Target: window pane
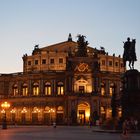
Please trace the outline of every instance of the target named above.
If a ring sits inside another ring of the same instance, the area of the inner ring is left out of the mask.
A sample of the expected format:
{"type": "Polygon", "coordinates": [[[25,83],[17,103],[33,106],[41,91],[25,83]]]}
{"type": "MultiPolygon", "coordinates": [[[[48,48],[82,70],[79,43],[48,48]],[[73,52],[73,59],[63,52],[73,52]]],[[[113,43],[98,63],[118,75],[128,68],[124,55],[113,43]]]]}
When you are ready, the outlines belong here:
{"type": "Polygon", "coordinates": [[[38,60],[35,60],[35,65],[38,65],[38,60]]]}
{"type": "Polygon", "coordinates": [[[103,87],[101,87],[101,95],[105,95],[105,88],[103,87]]]}
{"type": "Polygon", "coordinates": [[[33,87],[33,95],[37,96],[38,94],[39,96],[39,87],[33,87]]]}
{"type": "Polygon", "coordinates": [[[42,64],[46,64],[46,59],[42,59],[42,64]]]}
{"type": "Polygon", "coordinates": [[[54,64],[54,59],[50,59],[50,64],[54,64]]]}
{"type": "Polygon", "coordinates": [[[28,65],[31,65],[31,61],[28,61],[28,65]]]}
{"type": "Polygon", "coordinates": [[[45,89],[45,95],[51,95],[51,86],[46,86],[45,89]]]}
{"type": "Polygon", "coordinates": [[[59,58],[59,63],[63,63],[63,58],[59,58]]]}
{"type": "Polygon", "coordinates": [[[79,91],[80,93],[84,93],[84,86],[79,86],[79,91]]]}
{"type": "Polygon", "coordinates": [[[27,96],[28,92],[28,88],[27,87],[23,87],[23,96],[27,96]]]}

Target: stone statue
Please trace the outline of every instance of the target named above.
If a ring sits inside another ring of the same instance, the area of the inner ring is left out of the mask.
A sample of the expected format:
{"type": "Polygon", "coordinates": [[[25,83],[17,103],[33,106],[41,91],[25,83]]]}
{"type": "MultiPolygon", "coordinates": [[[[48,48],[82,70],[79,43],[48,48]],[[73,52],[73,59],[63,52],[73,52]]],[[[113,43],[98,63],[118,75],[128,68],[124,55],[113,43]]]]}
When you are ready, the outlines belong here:
{"type": "Polygon", "coordinates": [[[126,42],[124,42],[124,51],[123,56],[124,66],[126,66],[126,62],[129,61],[129,65],[130,69],[134,69],[134,62],[137,61],[135,50],[135,48],[136,40],[134,39],[133,38],[131,42],[129,37],[128,37],[126,42]]]}

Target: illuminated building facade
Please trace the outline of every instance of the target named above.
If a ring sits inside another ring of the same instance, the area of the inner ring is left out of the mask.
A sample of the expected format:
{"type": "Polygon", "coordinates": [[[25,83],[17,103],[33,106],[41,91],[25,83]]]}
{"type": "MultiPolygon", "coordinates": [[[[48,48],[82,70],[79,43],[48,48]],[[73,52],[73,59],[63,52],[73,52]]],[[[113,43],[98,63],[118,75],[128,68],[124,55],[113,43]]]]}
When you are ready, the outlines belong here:
{"type": "MultiPolygon", "coordinates": [[[[116,93],[119,97],[119,93],[121,85],[121,75],[124,71],[123,62],[122,58],[120,56],[116,57],[114,53],[112,56],[107,53],[103,47],[99,50],[95,48],[88,46],[88,43],[83,35],[78,35],[78,41],[76,42],[72,40],[71,34],[70,33],[67,41],[41,48],[37,44],[34,48],[32,55],[23,54],[23,72],[8,74],[0,74],[0,103],[6,101],[10,103],[10,108],[6,109],[7,116],[7,120],[9,123],[28,124],[45,124],[50,125],[54,120],[58,124],[88,124],[89,120],[93,121],[100,118],[103,120],[111,117],[111,100],[112,94],[116,93]]],[[[2,117],[3,109],[1,108],[0,118],[2,123],[2,117]]]]}

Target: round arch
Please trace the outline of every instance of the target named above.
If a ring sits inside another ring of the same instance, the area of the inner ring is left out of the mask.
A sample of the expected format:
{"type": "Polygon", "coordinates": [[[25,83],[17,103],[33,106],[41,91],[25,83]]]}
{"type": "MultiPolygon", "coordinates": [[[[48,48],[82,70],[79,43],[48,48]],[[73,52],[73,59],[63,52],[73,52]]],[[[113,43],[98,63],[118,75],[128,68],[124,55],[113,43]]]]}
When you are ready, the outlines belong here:
{"type": "Polygon", "coordinates": [[[77,120],[79,124],[85,124],[89,123],[90,115],[90,106],[88,102],[80,102],[77,107],[77,120]]]}

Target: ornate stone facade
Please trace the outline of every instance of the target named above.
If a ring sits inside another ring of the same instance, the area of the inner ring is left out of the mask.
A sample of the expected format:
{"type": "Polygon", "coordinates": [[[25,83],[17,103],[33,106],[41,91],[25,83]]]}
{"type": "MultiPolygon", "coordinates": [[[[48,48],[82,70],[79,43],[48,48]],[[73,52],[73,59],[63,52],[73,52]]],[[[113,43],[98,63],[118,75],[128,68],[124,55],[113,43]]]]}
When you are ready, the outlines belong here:
{"type": "MultiPolygon", "coordinates": [[[[7,116],[7,121],[10,123],[14,122],[20,124],[51,124],[54,120],[58,124],[88,124],[89,121],[95,122],[95,120],[100,118],[102,120],[111,117],[111,100],[112,94],[116,93],[119,97],[119,95],[121,84],[121,75],[125,69],[123,66],[123,61],[120,56],[116,57],[114,54],[111,56],[103,49],[98,50],[95,48],[89,47],[86,41],[83,51],[87,51],[82,53],[81,49],[78,42],[73,42],[70,34],[67,41],[41,48],[37,44],[34,48],[32,55],[25,54],[23,57],[23,72],[8,74],[0,74],[0,99],[1,103],[5,101],[9,102],[12,106],[6,110],[7,116]]],[[[1,122],[2,120],[2,113],[3,111],[1,107],[1,122]]]]}

